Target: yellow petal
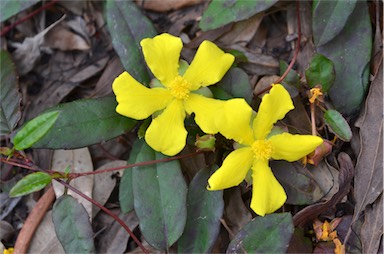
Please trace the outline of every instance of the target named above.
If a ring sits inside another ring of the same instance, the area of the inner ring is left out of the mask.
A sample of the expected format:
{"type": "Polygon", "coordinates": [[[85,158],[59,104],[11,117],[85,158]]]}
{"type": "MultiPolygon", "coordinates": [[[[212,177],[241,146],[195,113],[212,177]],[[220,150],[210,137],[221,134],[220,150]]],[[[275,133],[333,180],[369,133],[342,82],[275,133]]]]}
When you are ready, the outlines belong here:
{"type": "Polygon", "coordinates": [[[230,54],[224,52],[213,43],[208,41],[204,41],[199,47],[194,58],[189,67],[186,71],[183,77],[192,84],[192,90],[195,90],[203,86],[208,86],[216,83],[221,80],[224,75],[228,70],[231,66],[234,61],[234,56],[230,54]]]}
{"type": "Polygon", "coordinates": [[[168,90],[164,88],[158,88],[150,89],[137,82],[128,72],[124,72],[117,77],[114,81],[112,85],[113,92],[115,93],[118,104],[116,110],[119,114],[139,120],[145,119],[155,112],[163,109],[170,103],[173,98],[168,90]]]}
{"type": "Polygon", "coordinates": [[[281,134],[275,135],[268,139],[271,143],[273,148],[272,154],[272,158],[276,160],[285,160],[290,162],[298,160],[312,152],[323,142],[322,138],[316,136],[308,135],[295,135],[287,133],[283,133],[281,134]]]}
{"type": "Polygon", "coordinates": [[[171,35],[164,32],[163,34],[150,38],[143,39],[140,44],[141,44],[145,60],[148,66],[156,78],[161,81],[162,85],[168,86],[178,74],[179,60],[180,54],[183,44],[180,38],[171,35]]]}
{"type": "Polygon", "coordinates": [[[185,112],[181,100],[173,100],[165,110],[157,117],[153,119],[145,134],[145,139],[149,146],[150,146],[155,150],[169,156],[172,156],[180,152],[184,147],[186,143],[187,132],[184,126],[185,112]]]}
{"type": "Polygon", "coordinates": [[[247,103],[244,99],[233,99],[225,101],[223,109],[222,107],[222,112],[218,112],[216,118],[216,124],[220,133],[228,139],[234,139],[238,144],[252,145],[254,140],[253,136],[253,132],[250,124],[252,115],[252,109],[247,103]]]}
{"type": "Polygon", "coordinates": [[[287,197],[285,192],[282,186],[277,180],[273,174],[269,166],[267,160],[256,160],[252,167],[253,175],[252,173],[253,183],[253,190],[251,202],[251,207],[255,213],[261,216],[274,212],[281,207],[285,202],[287,197]]]}
{"type": "Polygon", "coordinates": [[[253,123],[253,127],[254,133],[256,139],[265,139],[270,132],[274,124],[279,120],[283,118],[288,112],[294,108],[291,97],[287,91],[281,84],[276,84],[271,88],[270,92],[263,97],[256,117],[253,123]]]}
{"type": "Polygon", "coordinates": [[[253,162],[253,153],[250,147],[245,147],[233,151],[226,157],[222,165],[208,180],[208,190],[219,190],[239,185],[243,181],[253,162]]]}

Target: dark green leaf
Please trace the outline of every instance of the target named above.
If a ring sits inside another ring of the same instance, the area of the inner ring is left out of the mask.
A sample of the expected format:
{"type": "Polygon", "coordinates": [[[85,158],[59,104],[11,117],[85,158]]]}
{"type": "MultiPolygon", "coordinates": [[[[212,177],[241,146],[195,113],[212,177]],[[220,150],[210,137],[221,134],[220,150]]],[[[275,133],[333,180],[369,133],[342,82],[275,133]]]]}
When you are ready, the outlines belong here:
{"type": "Polygon", "coordinates": [[[356,4],[356,0],[340,1],[336,1],[316,0],[313,4],[313,15],[312,24],[313,30],[314,40],[317,46],[320,46],[327,43],[339,34],[344,27],[348,19],[352,13],[356,4]]]}
{"type": "Polygon", "coordinates": [[[2,22],[6,20],[16,14],[30,7],[36,3],[40,1],[41,0],[1,0],[0,3],[0,22],[2,22]]]}
{"type": "Polygon", "coordinates": [[[207,9],[203,14],[202,18],[199,24],[200,28],[204,31],[215,29],[230,23],[233,22],[247,19],[256,14],[267,9],[276,3],[279,0],[260,0],[256,1],[226,0],[213,0],[210,4],[207,9]]]}
{"type": "MultiPolygon", "coordinates": [[[[128,168],[124,170],[124,173],[121,179],[119,189],[119,199],[121,210],[125,213],[127,213],[134,209],[134,200],[132,182],[132,168],[128,168]]],[[[143,140],[145,139],[138,139],[132,144],[132,149],[129,156],[128,164],[134,164],[137,160],[137,158],[145,141],[143,140]]]]}
{"type": "Polygon", "coordinates": [[[178,242],[178,252],[183,253],[209,253],[218,236],[220,228],[220,218],[222,217],[224,206],[223,195],[223,191],[209,191],[206,189],[208,178],[210,177],[211,173],[209,169],[203,169],[198,172],[190,183],[187,198],[187,222],[183,234],[178,242]]]}
{"type": "Polygon", "coordinates": [[[60,113],[59,111],[50,111],[52,112],[47,112],[40,115],[26,123],[17,133],[13,140],[15,150],[23,150],[28,148],[44,137],[47,133],[53,126],[57,119],[60,113]]]}
{"type": "Polygon", "coordinates": [[[309,87],[313,88],[317,86],[317,85],[321,85],[322,91],[324,92],[328,92],[328,91],[333,84],[333,83],[335,79],[335,73],[334,66],[331,60],[320,54],[315,54],[311,61],[309,68],[305,70],[306,79],[309,86],[309,87]]]}
{"type": "MultiPolygon", "coordinates": [[[[144,237],[149,244],[158,249],[166,251],[181,236],[185,225],[187,213],[186,210],[186,203],[187,187],[178,161],[169,161],[171,162],[162,163],[134,168],[132,178],[134,198],[134,207],[140,222],[140,228],[144,237]]],[[[147,144],[143,142],[136,163],[160,159],[165,158],[165,156],[152,150],[147,144]]]]}
{"type": "Polygon", "coordinates": [[[317,201],[322,198],[324,194],[320,187],[314,179],[305,174],[304,170],[301,165],[299,165],[296,163],[291,163],[284,161],[271,161],[270,165],[275,175],[278,180],[282,185],[287,194],[287,199],[286,203],[296,205],[300,205],[311,204],[317,201]]]}
{"type": "Polygon", "coordinates": [[[114,48],[119,56],[124,68],[136,79],[140,82],[148,84],[150,80],[150,76],[147,69],[143,56],[141,52],[140,41],[145,38],[154,37],[157,33],[151,21],[145,16],[144,16],[133,1],[107,0],[106,9],[106,18],[108,27],[111,35],[114,48]]]}
{"type": "MultiPolygon", "coordinates": [[[[282,82],[284,85],[289,86],[293,88],[299,88],[300,86],[300,78],[298,74],[295,70],[291,69],[288,73],[287,75],[282,82]]],[[[280,73],[280,75],[284,75],[283,74],[287,69],[288,68],[288,64],[284,61],[281,60],[279,63],[280,73]]]]}
{"type": "Polygon", "coordinates": [[[344,118],[338,111],[334,110],[327,110],[324,114],[324,120],[326,124],[329,128],[331,132],[335,134],[337,137],[346,142],[350,141],[352,137],[352,132],[350,127],[348,123],[344,118]]]}
{"type": "Polygon", "coordinates": [[[26,176],[16,183],[10,191],[9,196],[12,197],[16,197],[26,195],[40,190],[47,186],[51,181],[52,177],[48,174],[43,172],[36,172],[26,176]]]}
{"type": "MultiPolygon", "coordinates": [[[[13,131],[21,117],[20,106],[21,96],[18,90],[18,84],[17,77],[15,69],[14,64],[9,53],[4,50],[0,50],[0,79],[1,83],[0,104],[0,135],[8,135],[13,131]]],[[[0,5],[4,2],[0,1],[0,5]]]]}
{"type": "Polygon", "coordinates": [[[238,68],[231,68],[225,75],[221,81],[215,85],[209,87],[214,95],[214,97],[220,99],[225,100],[233,98],[244,98],[250,104],[252,100],[252,91],[248,76],[242,69],[238,68]]]}
{"type": "Polygon", "coordinates": [[[95,253],[95,250],[93,238],[93,232],[87,211],[85,209],[76,199],[68,195],[63,195],[54,203],[52,214],[52,218],[55,228],[56,234],[66,253],[95,253]]]}
{"type": "MultiPolygon", "coordinates": [[[[330,89],[328,93],[332,102],[337,110],[342,113],[349,115],[355,113],[359,108],[367,91],[369,74],[369,62],[371,58],[372,40],[372,32],[369,14],[366,1],[358,1],[354,10],[341,32],[330,42],[317,48],[318,52],[324,55],[333,62],[335,69],[336,77],[333,85],[330,89]]],[[[330,3],[328,0],[326,3],[330,3]]]]}
{"type": "Polygon", "coordinates": [[[230,243],[227,250],[227,253],[285,253],[288,246],[294,230],[291,213],[276,213],[260,217],[256,217],[243,228],[230,243]]]}
{"type": "Polygon", "coordinates": [[[31,147],[38,148],[65,149],[71,149],[83,147],[98,143],[103,142],[116,137],[132,129],[136,123],[136,121],[118,114],[115,110],[117,104],[115,98],[111,97],[91,99],[83,99],[59,105],[48,110],[49,111],[59,111],[60,115],[54,125],[44,137],[31,147]]]}

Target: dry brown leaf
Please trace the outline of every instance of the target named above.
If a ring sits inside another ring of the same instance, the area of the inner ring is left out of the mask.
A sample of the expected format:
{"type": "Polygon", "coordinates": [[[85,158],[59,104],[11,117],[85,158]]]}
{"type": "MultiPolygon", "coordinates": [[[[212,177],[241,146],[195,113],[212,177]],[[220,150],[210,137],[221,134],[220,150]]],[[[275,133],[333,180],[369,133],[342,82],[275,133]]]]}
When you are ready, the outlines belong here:
{"type": "Polygon", "coordinates": [[[149,10],[161,12],[180,9],[180,8],[192,5],[198,4],[203,2],[205,0],[169,0],[155,1],[139,0],[135,0],[138,6],[149,10]]]}
{"type": "Polygon", "coordinates": [[[368,206],[365,210],[365,220],[362,226],[361,231],[361,238],[363,250],[363,253],[379,253],[379,248],[383,238],[383,195],[381,195],[379,199],[374,202],[372,206],[368,206]]]}
{"type": "Polygon", "coordinates": [[[66,254],[61,244],[57,238],[53,222],[52,221],[52,211],[49,211],[45,216],[43,220],[40,224],[33,237],[29,248],[27,253],[45,253],[66,254]]]}
{"type": "MultiPolygon", "coordinates": [[[[67,167],[69,167],[71,173],[79,173],[92,172],[93,170],[92,159],[89,152],[88,148],[79,148],[81,149],[69,150],[55,150],[53,155],[52,164],[52,170],[64,172],[67,167]]],[[[87,176],[83,176],[75,179],[70,182],[70,185],[77,189],[87,196],[92,198],[93,187],[94,183],[94,175],[89,175],[87,176]]],[[[83,205],[91,218],[92,218],[92,204],[77,194],[72,192],[70,189],[67,193],[77,199],[79,203],[83,205]]],[[[55,193],[57,198],[63,195],[64,191],[64,186],[57,182],[53,180],[53,185],[55,193]]]]}
{"type": "Polygon", "coordinates": [[[339,175],[339,171],[326,162],[325,161],[321,161],[318,166],[315,167],[310,165],[307,165],[307,167],[311,173],[321,189],[325,195],[322,200],[328,200],[333,196],[339,191],[339,183],[338,179],[339,175]]]}
{"type": "MultiPolygon", "coordinates": [[[[116,184],[116,178],[113,177],[113,175],[120,174],[121,177],[123,174],[124,169],[121,170],[105,173],[98,174],[94,175],[94,182],[95,182],[93,190],[93,196],[96,201],[103,205],[104,205],[110,196],[116,184]]],[[[104,170],[109,168],[113,168],[127,165],[127,161],[123,160],[116,160],[105,164],[96,170],[97,171],[104,170]]],[[[93,208],[93,217],[95,217],[96,213],[101,209],[95,205],[93,208]]]]}
{"type": "Polygon", "coordinates": [[[70,82],[76,83],[84,81],[97,74],[104,69],[104,68],[109,60],[109,56],[105,56],[99,60],[81,69],[73,76],[69,79],[69,83],[70,82]]]}

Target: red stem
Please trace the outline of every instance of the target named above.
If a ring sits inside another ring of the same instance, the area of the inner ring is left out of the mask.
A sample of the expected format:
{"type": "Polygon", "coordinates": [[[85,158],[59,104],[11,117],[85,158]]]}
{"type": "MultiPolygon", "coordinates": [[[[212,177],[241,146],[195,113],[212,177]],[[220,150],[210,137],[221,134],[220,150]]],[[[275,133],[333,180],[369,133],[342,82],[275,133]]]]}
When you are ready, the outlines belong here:
{"type": "Polygon", "coordinates": [[[4,36],[6,34],[15,27],[20,24],[24,22],[29,19],[43,10],[48,8],[55,4],[58,0],[53,0],[50,2],[45,4],[39,8],[20,19],[15,22],[14,23],[3,28],[0,33],[0,36],[4,36]]]}
{"type": "Polygon", "coordinates": [[[125,223],[116,215],[99,203],[93,199],[87,196],[83,193],[75,188],[64,181],[59,179],[54,179],[57,181],[80,196],[98,207],[106,213],[117,221],[129,234],[135,242],[142,250],[145,253],[149,253],[148,251],[137,238],[125,223]]]}
{"type": "MultiPolygon", "coordinates": [[[[299,51],[300,47],[301,35],[301,22],[299,9],[300,7],[300,0],[297,0],[296,3],[297,22],[298,24],[298,34],[295,51],[292,59],[289,65],[286,70],[280,78],[273,83],[277,84],[280,83],[288,74],[291,69],[296,61],[299,51]]],[[[256,96],[258,96],[268,91],[273,87],[271,86],[270,86],[257,93],[256,96]]]]}

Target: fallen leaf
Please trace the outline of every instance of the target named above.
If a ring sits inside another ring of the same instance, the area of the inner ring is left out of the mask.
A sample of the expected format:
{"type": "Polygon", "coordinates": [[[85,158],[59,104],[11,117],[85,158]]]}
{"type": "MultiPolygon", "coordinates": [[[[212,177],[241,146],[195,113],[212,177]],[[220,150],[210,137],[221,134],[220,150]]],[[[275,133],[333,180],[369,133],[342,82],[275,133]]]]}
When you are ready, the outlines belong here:
{"type": "MultiPolygon", "coordinates": [[[[79,173],[92,172],[93,170],[92,159],[87,147],[73,150],[55,150],[53,155],[52,164],[52,170],[64,172],[68,166],[70,169],[70,173],[79,173]]],[[[79,177],[71,181],[70,185],[77,189],[87,196],[93,198],[92,194],[94,185],[94,176],[92,175],[85,176],[79,177]]],[[[92,203],[91,203],[69,189],[67,193],[77,199],[79,203],[83,204],[91,219],[92,217],[92,203]]],[[[55,181],[52,181],[56,197],[58,198],[63,195],[64,191],[64,186],[59,183],[55,181]]]]}
{"type": "Polygon", "coordinates": [[[172,10],[176,10],[187,6],[198,4],[203,2],[205,0],[171,0],[153,1],[139,0],[135,0],[138,6],[148,10],[163,12],[172,10]]]}

